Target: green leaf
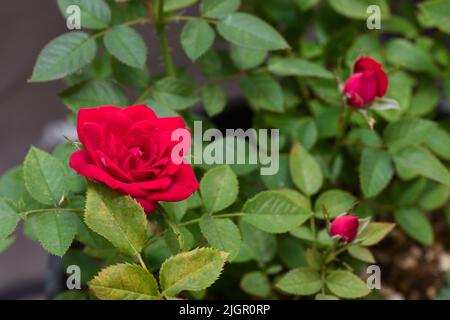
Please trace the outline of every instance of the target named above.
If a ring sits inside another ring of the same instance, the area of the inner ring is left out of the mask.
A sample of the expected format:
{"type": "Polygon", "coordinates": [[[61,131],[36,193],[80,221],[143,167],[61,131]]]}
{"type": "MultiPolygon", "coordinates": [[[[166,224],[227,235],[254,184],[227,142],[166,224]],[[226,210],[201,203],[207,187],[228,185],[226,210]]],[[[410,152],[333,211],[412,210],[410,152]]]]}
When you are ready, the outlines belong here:
{"type": "Polygon", "coordinates": [[[133,68],[123,63],[116,59],[112,59],[111,63],[112,73],[114,77],[119,83],[124,85],[138,88],[142,90],[146,90],[149,86],[150,82],[150,75],[148,70],[146,69],[133,68]]]}
{"type": "Polygon", "coordinates": [[[437,126],[435,126],[430,130],[428,138],[425,141],[426,146],[435,154],[441,158],[445,160],[450,161],[450,135],[447,131],[437,126]]]}
{"type": "Polygon", "coordinates": [[[310,211],[299,205],[299,203],[288,193],[283,190],[271,190],[269,191],[263,191],[247,201],[242,210],[245,214],[242,219],[246,222],[266,232],[273,233],[283,233],[292,230],[300,225],[310,218],[311,214],[310,211]]]}
{"type": "Polygon", "coordinates": [[[278,82],[273,79],[270,75],[263,73],[260,74],[253,74],[242,78],[240,82],[240,87],[251,106],[257,109],[261,109],[276,112],[283,112],[284,99],[282,89],[278,82]]]}
{"type": "Polygon", "coordinates": [[[435,69],[435,66],[431,57],[425,50],[418,46],[413,44],[409,41],[405,39],[395,39],[389,41],[386,45],[386,57],[387,61],[394,65],[397,65],[413,71],[431,71],[435,69]]]}
{"type": "Polygon", "coordinates": [[[17,225],[20,220],[20,216],[13,207],[13,206],[9,204],[7,200],[0,198],[0,239],[3,239],[9,236],[15,229],[17,225]]]}
{"type": "Polygon", "coordinates": [[[270,283],[268,277],[263,273],[259,271],[253,271],[245,274],[242,278],[240,282],[240,286],[242,290],[252,296],[260,298],[266,298],[270,295],[271,289],[270,283]]]}
{"type": "Polygon", "coordinates": [[[71,32],[62,35],[51,41],[41,52],[38,58],[30,81],[34,82],[47,81],[59,79],[69,75],[75,72],[88,64],[94,59],[97,48],[95,40],[90,37],[87,33],[81,32],[71,32]]]}
{"type": "Polygon", "coordinates": [[[219,277],[228,255],[227,253],[215,249],[207,248],[200,248],[187,252],[181,253],[166,260],[161,267],[159,275],[162,293],[166,297],[174,297],[180,292],[185,290],[194,291],[205,289],[214,283],[219,277]]]}
{"type": "Polygon", "coordinates": [[[312,118],[308,117],[304,117],[298,121],[298,127],[296,130],[295,136],[298,140],[302,146],[309,150],[314,146],[317,141],[318,137],[318,129],[316,123],[312,118]]]}
{"type": "Polygon", "coordinates": [[[420,177],[413,181],[409,181],[405,182],[401,181],[396,181],[390,193],[391,198],[397,205],[402,206],[409,206],[415,204],[417,200],[422,194],[427,185],[428,178],[420,177]]]}
{"type": "Polygon", "coordinates": [[[401,16],[392,16],[388,19],[384,19],[382,28],[384,32],[389,33],[393,33],[400,34],[408,38],[415,38],[418,34],[418,30],[416,26],[413,22],[406,18],[401,16]]]}
{"type": "Polygon", "coordinates": [[[208,212],[211,213],[217,212],[226,208],[235,202],[239,189],[238,181],[236,175],[227,165],[211,168],[202,178],[200,182],[200,191],[203,201],[205,207],[208,212]]]}
{"type": "Polygon", "coordinates": [[[316,271],[312,270],[308,268],[299,268],[291,270],[287,273],[276,283],[276,287],[286,293],[296,295],[311,295],[316,293],[320,291],[321,285],[320,274],[316,271]]]}
{"type": "Polygon", "coordinates": [[[69,192],[74,193],[84,193],[86,190],[86,179],[80,175],[68,165],[70,160],[71,155],[78,149],[74,145],[70,143],[62,144],[55,147],[53,151],[53,156],[57,158],[62,164],[65,170],[66,180],[67,187],[69,192]]]}
{"type": "Polygon", "coordinates": [[[166,12],[173,11],[185,8],[190,6],[194,4],[198,0],[164,0],[164,11],[166,12]]]}
{"type": "Polygon", "coordinates": [[[315,63],[299,58],[286,58],[274,57],[269,60],[268,65],[268,70],[276,75],[281,76],[289,76],[312,77],[330,79],[334,78],[333,74],[321,66],[315,63]]]}
{"type": "Polygon", "coordinates": [[[59,256],[63,256],[69,248],[77,232],[78,225],[78,221],[75,213],[66,211],[63,209],[55,210],[37,213],[33,213],[28,219],[34,234],[42,246],[50,253],[59,256]]]}
{"type": "Polygon", "coordinates": [[[80,18],[81,26],[85,28],[94,29],[102,29],[107,28],[111,20],[111,11],[107,3],[103,0],[58,0],[58,4],[62,14],[66,19],[74,13],[71,11],[67,12],[67,8],[72,5],[77,5],[80,9],[80,18]]]}
{"type": "Polygon", "coordinates": [[[367,13],[367,8],[371,5],[375,5],[379,7],[382,19],[388,18],[390,14],[389,7],[385,0],[329,0],[329,3],[334,10],[339,13],[349,18],[362,20],[366,20],[372,13],[367,13]]]}
{"type": "Polygon", "coordinates": [[[298,239],[288,235],[283,235],[285,236],[280,237],[278,242],[278,246],[277,255],[286,267],[290,269],[299,267],[306,266],[306,254],[303,245],[304,243],[298,239]]]}
{"type": "Polygon", "coordinates": [[[375,260],[370,250],[364,247],[357,245],[353,245],[348,248],[348,253],[354,258],[361,261],[369,263],[375,263],[375,260]]]}
{"type": "Polygon", "coordinates": [[[202,94],[203,102],[205,110],[210,117],[214,116],[221,113],[225,108],[227,100],[227,97],[225,92],[220,85],[211,84],[203,87],[202,90],[202,94]]]}
{"type": "Polygon", "coordinates": [[[389,85],[386,97],[396,100],[400,104],[400,109],[388,110],[376,110],[376,113],[383,117],[385,119],[390,122],[397,121],[401,119],[403,114],[408,110],[410,106],[412,93],[412,89],[414,82],[413,78],[404,71],[398,70],[400,71],[395,71],[389,74],[389,85]]]}
{"type": "Polygon", "coordinates": [[[407,114],[417,116],[423,116],[430,113],[434,111],[440,99],[440,94],[439,89],[432,83],[428,84],[421,86],[420,85],[417,91],[413,96],[411,100],[410,108],[408,109],[407,114]]]}
{"type": "Polygon", "coordinates": [[[407,146],[413,145],[417,145],[428,139],[428,136],[436,124],[429,120],[417,118],[405,118],[395,122],[391,123],[384,129],[383,134],[383,138],[385,142],[388,146],[390,150],[395,151],[407,146]]]}
{"type": "Polygon", "coordinates": [[[111,82],[105,81],[92,80],[67,89],[60,93],[60,97],[65,105],[69,107],[75,114],[79,109],[107,105],[114,105],[122,107],[127,106],[128,102],[128,98],[119,86],[111,82]]]}
{"type": "Polygon", "coordinates": [[[238,254],[240,249],[241,241],[241,236],[238,228],[231,219],[220,219],[212,217],[209,217],[202,220],[199,225],[202,233],[205,237],[211,246],[225,252],[229,253],[228,261],[232,261],[238,254]]]}
{"type": "Polygon", "coordinates": [[[375,149],[365,148],[362,153],[359,171],[360,184],[365,197],[369,198],[378,195],[381,191],[387,187],[394,173],[394,169],[391,160],[390,155],[384,151],[375,149]]]}
{"type": "Polygon", "coordinates": [[[147,48],[145,42],[140,35],[132,28],[124,26],[115,26],[104,35],[104,44],[109,53],[122,62],[132,67],[144,69],[146,63],[147,53],[147,48]]]}
{"type": "Polygon", "coordinates": [[[294,186],[290,176],[289,165],[289,159],[288,155],[279,155],[279,164],[278,173],[271,175],[261,175],[261,178],[265,186],[269,189],[293,188],[294,186]]]}
{"type": "Polygon", "coordinates": [[[68,301],[75,300],[88,300],[88,296],[87,293],[79,290],[65,290],[53,298],[53,300],[70,300],[68,301]]]}
{"type": "Polygon", "coordinates": [[[430,1],[425,1],[418,4],[420,11],[424,15],[426,19],[432,23],[432,25],[447,33],[450,33],[450,22],[448,18],[450,15],[450,3],[446,0],[428,0],[430,1]]]}
{"type": "Polygon", "coordinates": [[[399,165],[410,171],[441,183],[450,186],[450,174],[448,169],[432,154],[427,150],[423,148],[415,146],[410,146],[412,147],[407,147],[401,150],[394,155],[394,162],[399,165]]]}
{"type": "Polygon", "coordinates": [[[326,284],[330,291],[334,294],[339,297],[346,298],[359,298],[368,295],[370,291],[367,286],[361,279],[349,271],[341,271],[339,270],[330,272],[326,277],[326,284]]]}
{"type": "Polygon", "coordinates": [[[325,207],[331,219],[341,214],[346,212],[351,209],[357,199],[351,194],[345,191],[335,189],[324,191],[317,199],[314,208],[317,216],[322,218],[322,208],[325,207]]]}
{"type": "Polygon", "coordinates": [[[274,256],[277,250],[277,242],[275,234],[270,234],[260,230],[245,222],[241,218],[239,225],[242,236],[243,242],[240,248],[247,246],[250,248],[252,253],[256,260],[262,264],[268,263],[274,256]]]}
{"type": "Polygon", "coordinates": [[[382,141],[378,134],[376,132],[369,129],[363,128],[359,128],[351,130],[347,137],[348,142],[353,144],[367,146],[367,147],[380,148],[382,145],[382,141]]]}
{"type": "Polygon", "coordinates": [[[230,14],[236,11],[240,7],[241,1],[239,0],[202,0],[200,6],[200,10],[203,16],[213,18],[220,18],[230,14]]]}
{"type": "Polygon", "coordinates": [[[365,246],[371,246],[376,244],[380,242],[396,225],[392,223],[376,222],[372,222],[358,235],[357,239],[361,241],[360,245],[365,246]]]}
{"type": "Polygon", "coordinates": [[[25,159],[23,169],[26,188],[32,197],[40,203],[50,205],[55,205],[59,204],[66,192],[66,179],[64,167],[62,165],[56,158],[46,152],[33,147],[31,147],[25,159]]]}
{"type": "Polygon", "coordinates": [[[251,49],[232,44],[231,49],[230,55],[233,62],[239,69],[244,70],[251,69],[256,67],[261,64],[265,60],[267,55],[267,51],[263,50],[259,50],[251,49]]]}
{"type": "Polygon", "coordinates": [[[156,102],[162,106],[177,111],[186,109],[192,106],[197,102],[198,98],[195,92],[195,90],[191,83],[174,77],[167,77],[160,80],[155,84],[153,92],[153,96],[156,102]]]}
{"type": "Polygon", "coordinates": [[[318,163],[313,156],[311,156],[300,144],[296,143],[292,146],[289,161],[291,176],[294,183],[301,191],[307,195],[313,195],[319,191],[323,183],[323,175],[320,167],[318,163]]]}
{"type": "Polygon", "coordinates": [[[302,240],[310,241],[314,241],[315,239],[313,232],[308,227],[303,225],[290,231],[290,234],[295,237],[302,240]]]}
{"type": "Polygon", "coordinates": [[[85,221],[88,227],[108,240],[120,251],[125,254],[132,256],[138,255],[146,243],[147,237],[147,221],[142,207],[129,196],[123,196],[103,185],[91,183],[88,189],[86,202],[85,221]]]}
{"type": "Polygon", "coordinates": [[[315,300],[339,300],[338,298],[332,295],[325,295],[320,293],[315,296],[315,300]]]}
{"type": "Polygon", "coordinates": [[[155,300],[160,299],[159,294],[158,285],[154,276],[140,266],[133,264],[119,264],[105,268],[93,279],[89,283],[89,287],[98,298],[102,300],[155,300]]]}
{"type": "Polygon", "coordinates": [[[295,1],[297,5],[302,11],[306,11],[314,7],[318,4],[320,0],[297,0],[295,1]]]}
{"type": "Polygon", "coordinates": [[[418,241],[426,245],[432,245],[434,241],[433,229],[425,214],[419,210],[415,208],[405,208],[399,210],[395,212],[394,216],[396,221],[399,225],[409,236],[418,241]]]}
{"type": "Polygon", "coordinates": [[[24,184],[23,171],[22,166],[18,166],[11,168],[2,174],[0,178],[0,197],[13,201],[16,204],[25,192],[26,194],[26,189],[24,184]]]}
{"type": "Polygon", "coordinates": [[[289,46],[282,36],[271,26],[264,21],[257,17],[246,13],[234,13],[224,17],[217,25],[219,33],[228,41],[237,45],[251,49],[270,50],[287,49],[289,46]]]}
{"type": "Polygon", "coordinates": [[[171,219],[176,222],[180,222],[183,218],[186,213],[187,209],[187,198],[186,200],[174,202],[159,202],[159,203],[164,209],[171,219]]]}
{"type": "Polygon", "coordinates": [[[443,206],[448,202],[450,194],[450,187],[446,185],[438,184],[433,186],[422,195],[419,200],[419,207],[424,210],[429,211],[435,210],[443,206]]]}
{"type": "Polygon", "coordinates": [[[190,59],[194,61],[204,54],[212,45],[214,43],[215,35],[214,31],[209,25],[206,21],[200,20],[193,20],[186,23],[183,29],[180,37],[180,41],[185,52],[190,59]]]}

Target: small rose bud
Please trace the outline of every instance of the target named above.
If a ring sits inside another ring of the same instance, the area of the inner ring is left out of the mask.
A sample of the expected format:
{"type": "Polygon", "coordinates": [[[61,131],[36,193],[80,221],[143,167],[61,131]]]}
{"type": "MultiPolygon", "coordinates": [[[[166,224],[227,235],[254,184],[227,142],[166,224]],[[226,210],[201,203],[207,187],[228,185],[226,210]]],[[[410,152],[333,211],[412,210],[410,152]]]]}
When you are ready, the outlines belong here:
{"type": "Polygon", "coordinates": [[[388,78],[386,74],[382,69],[382,65],[375,60],[369,57],[361,57],[356,61],[353,69],[353,73],[347,80],[344,87],[343,92],[346,98],[347,104],[355,108],[360,108],[373,103],[376,97],[383,97],[386,93],[388,86],[388,78]]]}
{"type": "Polygon", "coordinates": [[[349,215],[343,215],[345,216],[340,216],[334,219],[331,224],[330,231],[331,236],[340,236],[343,242],[351,242],[356,237],[359,225],[358,217],[349,215]]]}

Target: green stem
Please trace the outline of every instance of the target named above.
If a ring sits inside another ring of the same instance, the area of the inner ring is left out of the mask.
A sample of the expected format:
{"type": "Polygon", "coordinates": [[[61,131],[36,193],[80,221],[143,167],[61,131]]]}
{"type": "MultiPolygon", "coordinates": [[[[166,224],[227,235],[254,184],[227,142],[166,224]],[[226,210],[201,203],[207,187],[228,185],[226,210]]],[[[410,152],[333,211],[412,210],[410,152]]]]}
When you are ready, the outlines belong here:
{"type": "Polygon", "coordinates": [[[67,208],[46,208],[44,209],[39,209],[31,210],[20,213],[23,216],[27,216],[31,214],[47,212],[52,211],[58,211],[77,212],[81,212],[85,211],[83,209],[67,208]]]}
{"type": "Polygon", "coordinates": [[[321,294],[325,295],[325,279],[326,269],[326,265],[324,262],[323,265],[321,267],[320,280],[321,278],[321,294]]]}
{"type": "Polygon", "coordinates": [[[137,256],[138,259],[140,264],[142,267],[143,268],[148,272],[149,272],[145,263],[143,260],[143,259],[140,253],[137,256]]]}
{"type": "Polygon", "coordinates": [[[175,77],[176,75],[173,62],[170,53],[170,48],[168,42],[166,31],[166,23],[164,13],[164,0],[158,0],[158,13],[156,29],[160,43],[161,51],[165,65],[166,69],[166,73],[170,76],[175,77]]]}
{"type": "MultiPolygon", "coordinates": [[[[152,19],[147,17],[145,18],[139,18],[121,23],[120,25],[123,26],[132,26],[138,24],[142,24],[146,23],[149,24],[153,24],[153,21],[151,20],[152,19]]],[[[92,35],[91,35],[90,39],[94,39],[98,38],[102,36],[106,33],[112,30],[112,28],[110,27],[108,28],[103,30],[92,35]]]]}
{"type": "Polygon", "coordinates": [[[337,137],[337,146],[339,147],[342,143],[344,137],[348,126],[352,111],[352,109],[346,105],[343,105],[343,110],[340,115],[339,119],[337,137]]]}
{"type": "Polygon", "coordinates": [[[218,20],[204,17],[192,16],[172,16],[166,19],[168,20],[165,21],[183,21],[202,20],[212,24],[217,24],[218,22],[218,20]]]}
{"type": "MultiPolygon", "coordinates": [[[[226,218],[239,217],[245,215],[242,213],[232,213],[228,214],[221,214],[213,215],[214,218],[226,218]]],[[[204,218],[202,217],[200,218],[198,218],[190,220],[180,224],[178,224],[179,227],[193,224],[198,223],[204,218]]]]}

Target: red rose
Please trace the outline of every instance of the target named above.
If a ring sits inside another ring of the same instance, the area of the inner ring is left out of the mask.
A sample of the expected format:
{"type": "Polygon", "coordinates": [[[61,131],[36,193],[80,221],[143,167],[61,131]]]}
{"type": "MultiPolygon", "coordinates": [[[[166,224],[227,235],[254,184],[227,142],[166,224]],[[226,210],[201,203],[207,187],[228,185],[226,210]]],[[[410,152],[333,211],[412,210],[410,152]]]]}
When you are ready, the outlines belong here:
{"type": "Polygon", "coordinates": [[[356,237],[359,225],[358,217],[349,215],[343,215],[345,216],[340,216],[333,220],[331,224],[330,231],[331,236],[340,236],[343,242],[350,242],[356,237]]]}
{"type": "Polygon", "coordinates": [[[89,179],[103,183],[123,194],[130,195],[142,205],[146,213],[150,213],[155,207],[158,201],[180,201],[190,196],[199,186],[192,168],[188,163],[172,160],[172,150],[179,141],[172,141],[171,136],[173,131],[180,128],[185,128],[185,123],[181,117],[158,118],[150,108],[144,105],[121,108],[110,106],[82,109],[78,112],[77,128],[78,136],[85,149],[73,153],[70,159],[70,166],[80,174],[89,179]]]}
{"type": "Polygon", "coordinates": [[[369,57],[361,57],[356,62],[353,69],[353,73],[347,80],[344,87],[343,92],[346,97],[348,104],[353,107],[358,108],[371,104],[375,99],[377,97],[383,97],[387,91],[388,85],[388,78],[386,74],[382,69],[382,65],[375,60],[369,57]]]}

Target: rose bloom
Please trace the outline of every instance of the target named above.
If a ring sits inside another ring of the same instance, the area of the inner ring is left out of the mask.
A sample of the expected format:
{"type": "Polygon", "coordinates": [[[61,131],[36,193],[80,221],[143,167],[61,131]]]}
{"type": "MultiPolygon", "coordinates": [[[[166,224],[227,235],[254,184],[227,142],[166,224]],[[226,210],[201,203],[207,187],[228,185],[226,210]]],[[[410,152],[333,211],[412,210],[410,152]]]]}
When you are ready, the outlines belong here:
{"type": "MultiPolygon", "coordinates": [[[[191,165],[183,161],[172,161],[172,151],[179,141],[172,141],[171,134],[176,129],[185,128],[185,124],[181,116],[160,118],[145,104],[123,108],[108,106],[81,109],[78,114],[77,125],[78,136],[85,149],[74,152],[70,159],[70,167],[88,179],[103,183],[123,194],[129,195],[142,205],[146,213],[153,211],[159,201],[181,201],[190,196],[199,186],[191,165]]],[[[179,156],[183,156],[181,149],[179,156]]]]}
{"type": "Polygon", "coordinates": [[[359,108],[373,103],[376,97],[383,97],[386,93],[388,86],[388,78],[386,74],[382,69],[382,65],[375,60],[369,57],[361,57],[356,61],[353,69],[353,73],[347,80],[344,87],[343,92],[349,105],[356,108],[359,108]]]}
{"type": "Polygon", "coordinates": [[[353,241],[356,236],[358,231],[359,223],[358,217],[349,215],[343,215],[345,216],[340,216],[334,219],[331,224],[330,231],[331,236],[341,236],[341,241],[345,242],[349,242],[353,241]]]}

